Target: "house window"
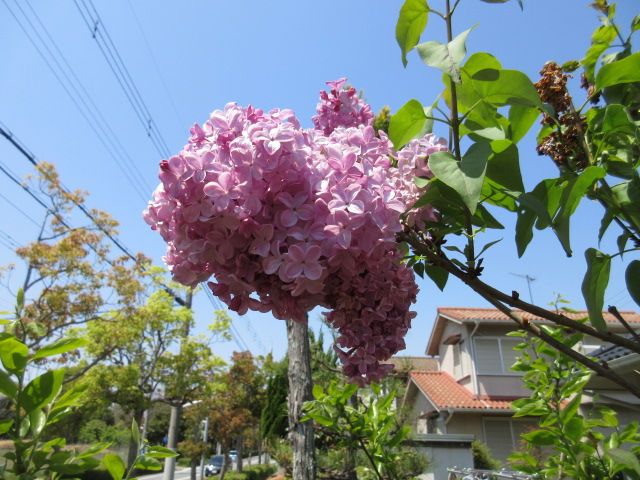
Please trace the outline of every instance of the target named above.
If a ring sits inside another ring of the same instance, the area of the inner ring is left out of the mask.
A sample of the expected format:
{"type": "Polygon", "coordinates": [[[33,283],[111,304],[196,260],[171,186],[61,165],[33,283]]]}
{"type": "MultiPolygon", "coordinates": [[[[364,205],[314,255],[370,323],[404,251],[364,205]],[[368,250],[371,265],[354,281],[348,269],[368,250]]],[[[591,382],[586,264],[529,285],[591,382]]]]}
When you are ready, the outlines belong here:
{"type": "Polygon", "coordinates": [[[510,370],[517,357],[517,353],[513,348],[520,343],[520,339],[504,338],[476,337],[475,340],[476,367],[479,374],[510,374],[515,373],[510,370]]]}
{"type": "Polygon", "coordinates": [[[454,370],[454,374],[456,378],[458,378],[462,375],[461,360],[460,343],[453,345],[453,354],[454,370]]]}
{"type": "Polygon", "coordinates": [[[535,423],[525,420],[520,420],[508,418],[483,418],[484,436],[484,440],[490,449],[493,455],[499,460],[504,461],[515,450],[519,450],[522,444],[519,436],[536,427],[535,423]]]}

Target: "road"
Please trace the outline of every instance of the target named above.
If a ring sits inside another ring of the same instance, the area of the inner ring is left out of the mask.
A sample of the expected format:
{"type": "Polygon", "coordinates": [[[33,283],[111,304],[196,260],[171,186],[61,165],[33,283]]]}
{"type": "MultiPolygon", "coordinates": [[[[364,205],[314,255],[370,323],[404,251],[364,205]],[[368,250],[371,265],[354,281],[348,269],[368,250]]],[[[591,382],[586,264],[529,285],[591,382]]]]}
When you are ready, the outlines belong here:
{"type": "MultiPolygon", "coordinates": [[[[177,467],[174,477],[174,480],[190,480],[190,468],[182,467],[177,467]]],[[[143,480],[163,480],[163,472],[147,475],[137,477],[138,479],[143,480]]],[[[258,458],[259,457],[255,456],[251,458],[251,465],[258,465],[258,458]]],[[[200,467],[199,465],[196,471],[196,476],[197,480],[201,480],[200,477],[200,467]]],[[[249,466],[249,458],[245,458],[243,461],[243,467],[249,466]]]]}

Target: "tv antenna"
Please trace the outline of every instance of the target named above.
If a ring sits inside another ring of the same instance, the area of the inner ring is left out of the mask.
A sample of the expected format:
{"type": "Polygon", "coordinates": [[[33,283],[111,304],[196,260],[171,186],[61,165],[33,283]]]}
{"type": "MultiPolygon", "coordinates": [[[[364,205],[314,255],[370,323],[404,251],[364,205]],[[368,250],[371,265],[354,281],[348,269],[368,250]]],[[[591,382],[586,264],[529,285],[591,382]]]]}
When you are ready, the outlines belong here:
{"type": "Polygon", "coordinates": [[[527,274],[523,274],[511,273],[511,275],[512,275],[523,278],[526,280],[530,297],[530,303],[533,304],[533,299],[532,294],[531,283],[537,279],[527,274]]]}

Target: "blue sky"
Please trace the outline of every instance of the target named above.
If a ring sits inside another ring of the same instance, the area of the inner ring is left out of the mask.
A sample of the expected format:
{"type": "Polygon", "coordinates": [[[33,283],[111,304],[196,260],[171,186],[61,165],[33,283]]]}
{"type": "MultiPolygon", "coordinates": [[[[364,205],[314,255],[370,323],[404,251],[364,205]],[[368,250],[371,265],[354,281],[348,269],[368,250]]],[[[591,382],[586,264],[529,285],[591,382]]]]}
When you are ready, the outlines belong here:
{"type": "MultiPolygon", "coordinates": [[[[171,153],[179,151],[186,141],[189,127],[231,100],[264,108],[292,107],[304,125],[310,125],[318,94],[325,81],[345,76],[363,93],[375,111],[388,104],[395,111],[413,97],[430,104],[442,89],[439,73],[424,66],[414,51],[410,54],[408,68],[403,68],[393,34],[401,0],[297,1],[200,1],[94,0],[94,4],[171,153]]],[[[0,120],[39,158],[55,163],[66,186],[90,191],[89,206],[109,211],[121,224],[121,239],[130,250],[144,252],[160,264],[165,244],[140,218],[146,200],[156,183],[159,156],[101,54],[74,2],[49,2],[42,0],[16,0],[53,53],[52,38],[126,151],[128,168],[138,170],[145,196],[136,193],[20,27],[11,11],[37,42],[37,38],[15,0],[1,0],[0,5],[0,92],[0,120]]],[[[507,67],[522,70],[535,80],[544,61],[581,59],[598,18],[585,0],[526,0],[523,13],[514,1],[500,6],[473,0],[462,0],[453,23],[455,33],[477,25],[468,38],[468,52],[490,51],[507,67]]],[[[486,242],[503,237],[503,241],[487,253],[484,280],[506,291],[518,290],[527,298],[526,282],[511,273],[532,275],[533,300],[544,305],[560,292],[577,308],[583,307],[580,289],[584,267],[583,249],[595,244],[601,211],[594,205],[579,208],[572,222],[573,258],[567,259],[552,234],[540,231],[522,260],[517,258],[510,219],[501,215],[508,230],[484,236],[486,242]]],[[[418,315],[407,338],[407,349],[402,354],[423,354],[437,306],[485,306],[481,298],[453,279],[442,293],[427,281],[420,281],[418,315]]],[[[234,321],[235,328],[254,353],[282,355],[287,347],[284,324],[265,315],[249,314],[234,321]]],[[[37,227],[0,197],[0,229],[22,245],[37,237],[37,227]]],[[[540,180],[556,174],[550,159],[537,156],[530,138],[521,143],[521,164],[529,190],[540,180]]],[[[43,210],[0,174],[0,192],[38,221],[43,210]]],[[[615,261],[606,300],[626,309],[636,308],[623,285],[620,263],[615,261]]],[[[4,139],[0,139],[0,160],[21,177],[31,172],[30,165],[4,139]]],[[[618,21],[626,29],[637,10],[637,0],[622,0],[618,5],[618,21]]],[[[195,309],[199,329],[211,319],[212,307],[203,293],[197,298],[195,309]]],[[[443,22],[432,15],[422,40],[444,40],[443,22]]],[[[0,244],[0,264],[17,261],[9,249],[0,244]]],[[[233,341],[215,347],[225,357],[239,348],[233,341]]],[[[614,251],[614,227],[601,246],[603,250],[614,251]]],[[[10,305],[10,293],[0,289],[0,311],[10,305]]],[[[436,9],[444,0],[431,0],[436,9]]]]}

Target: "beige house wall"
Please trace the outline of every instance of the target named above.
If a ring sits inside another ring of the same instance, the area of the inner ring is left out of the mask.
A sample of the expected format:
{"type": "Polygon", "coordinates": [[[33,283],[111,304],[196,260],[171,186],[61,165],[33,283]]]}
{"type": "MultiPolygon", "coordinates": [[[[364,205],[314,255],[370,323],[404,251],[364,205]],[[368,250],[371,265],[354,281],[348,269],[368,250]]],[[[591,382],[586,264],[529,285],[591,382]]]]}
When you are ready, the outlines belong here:
{"type": "Polygon", "coordinates": [[[484,437],[482,425],[482,414],[478,413],[463,413],[455,412],[448,422],[446,426],[448,434],[473,434],[475,439],[484,441],[484,437]]]}
{"type": "MultiPolygon", "coordinates": [[[[423,434],[427,433],[427,423],[425,418],[419,418],[428,413],[436,410],[436,408],[414,384],[410,383],[406,404],[411,405],[411,408],[408,413],[408,422],[416,434],[423,434]]],[[[428,432],[431,433],[444,433],[442,432],[428,432]]]]}
{"type": "Polygon", "coordinates": [[[453,335],[462,334],[464,329],[462,325],[448,321],[444,329],[441,342],[439,348],[439,356],[440,370],[446,372],[455,377],[454,372],[453,349],[451,345],[445,345],[442,341],[453,335]]]}

